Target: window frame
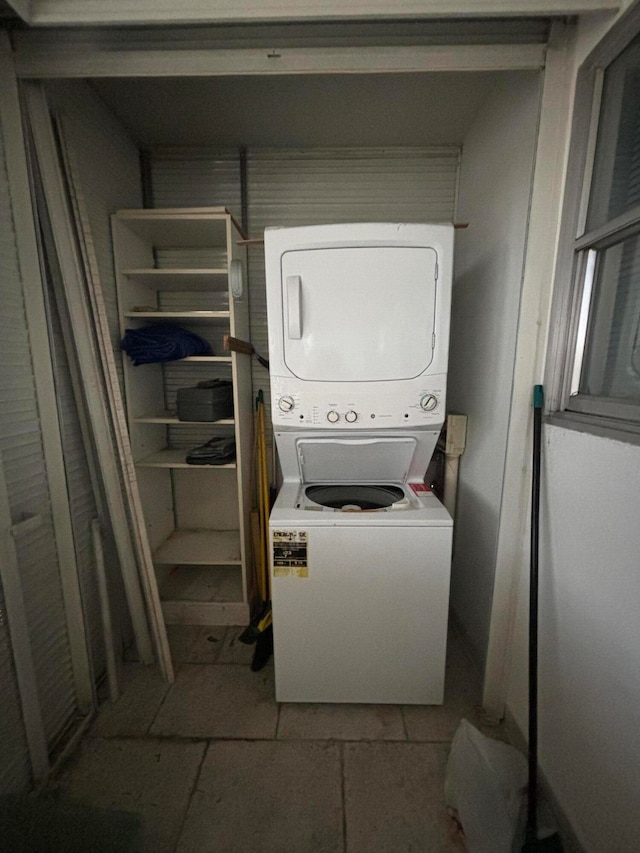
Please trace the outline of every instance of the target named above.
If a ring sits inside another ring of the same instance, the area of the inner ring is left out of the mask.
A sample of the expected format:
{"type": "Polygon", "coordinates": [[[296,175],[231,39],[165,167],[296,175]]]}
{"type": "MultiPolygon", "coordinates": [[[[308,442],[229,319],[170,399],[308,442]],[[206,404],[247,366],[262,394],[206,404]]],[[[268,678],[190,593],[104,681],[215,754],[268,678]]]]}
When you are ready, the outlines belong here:
{"type": "Polygon", "coordinates": [[[579,70],[576,81],[576,89],[555,280],[546,380],[550,420],[571,428],[640,443],[640,405],[589,395],[573,394],[578,368],[585,351],[585,271],[590,259],[595,259],[594,252],[616,244],[626,237],[640,234],[640,204],[591,231],[586,230],[588,208],[594,180],[594,169],[605,73],[607,68],[640,33],[640,3],[635,3],[608,32],[587,58],[579,70]]]}

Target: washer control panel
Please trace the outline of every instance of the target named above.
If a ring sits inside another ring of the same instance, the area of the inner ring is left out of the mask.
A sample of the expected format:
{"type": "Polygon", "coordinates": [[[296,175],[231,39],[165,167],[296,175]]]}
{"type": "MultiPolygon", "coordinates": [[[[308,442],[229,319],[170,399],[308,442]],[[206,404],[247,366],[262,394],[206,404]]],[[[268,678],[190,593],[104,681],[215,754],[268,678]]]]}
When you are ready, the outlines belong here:
{"type": "Polygon", "coordinates": [[[352,427],[360,429],[368,429],[422,425],[436,425],[443,422],[445,416],[446,374],[413,380],[408,383],[362,383],[356,388],[341,388],[340,383],[316,383],[304,382],[292,383],[290,378],[272,377],[272,418],[275,425],[300,428],[311,427],[352,427]]]}

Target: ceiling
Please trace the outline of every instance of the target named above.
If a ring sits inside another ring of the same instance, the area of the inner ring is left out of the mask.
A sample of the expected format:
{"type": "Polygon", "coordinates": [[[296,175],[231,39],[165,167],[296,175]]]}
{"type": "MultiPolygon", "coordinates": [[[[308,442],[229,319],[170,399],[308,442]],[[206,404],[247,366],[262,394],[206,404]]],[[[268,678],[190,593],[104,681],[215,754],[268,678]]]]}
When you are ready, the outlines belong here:
{"type": "Polygon", "coordinates": [[[221,77],[199,78],[138,78],[96,79],[89,81],[138,144],[145,147],[170,146],[370,146],[461,144],[476,115],[495,86],[508,74],[530,74],[535,72],[427,73],[221,77]]]}
{"type": "Polygon", "coordinates": [[[169,0],[108,0],[9,0],[11,4],[31,26],[51,26],[201,24],[232,21],[343,20],[366,19],[451,19],[507,17],[548,17],[618,10],[621,0],[445,0],[396,0],[393,4],[385,0],[351,0],[350,4],[335,0],[316,0],[313,4],[305,0],[280,0],[269,2],[262,0],[208,0],[182,0],[176,3],[169,0]]]}

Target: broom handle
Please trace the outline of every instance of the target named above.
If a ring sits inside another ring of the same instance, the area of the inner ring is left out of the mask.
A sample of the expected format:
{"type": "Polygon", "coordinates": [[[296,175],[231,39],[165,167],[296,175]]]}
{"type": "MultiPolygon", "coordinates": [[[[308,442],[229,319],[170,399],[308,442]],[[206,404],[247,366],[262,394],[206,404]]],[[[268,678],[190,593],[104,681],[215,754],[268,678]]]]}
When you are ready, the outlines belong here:
{"type": "Polygon", "coordinates": [[[530,561],[529,620],[529,715],[528,786],[527,839],[532,842],[537,839],[537,775],[538,753],[538,642],[539,528],[540,491],[541,432],[544,397],[543,386],[538,384],[534,387],[533,404],[534,413],[533,428],[532,477],[530,561]]]}
{"type": "Polygon", "coordinates": [[[269,495],[266,450],[265,423],[265,410],[262,392],[260,391],[257,400],[257,423],[256,427],[257,451],[257,488],[260,535],[260,550],[262,555],[261,566],[262,570],[261,579],[261,589],[263,593],[263,601],[269,600],[270,593],[269,574],[269,536],[268,532],[269,512],[269,495]]]}
{"type": "Polygon", "coordinates": [[[261,485],[261,501],[263,508],[264,526],[263,537],[265,576],[264,581],[266,594],[264,599],[269,601],[271,597],[270,584],[269,551],[269,516],[270,512],[269,501],[269,494],[265,426],[265,414],[264,405],[263,403],[261,408],[262,420],[262,425],[260,439],[260,463],[261,485]]]}

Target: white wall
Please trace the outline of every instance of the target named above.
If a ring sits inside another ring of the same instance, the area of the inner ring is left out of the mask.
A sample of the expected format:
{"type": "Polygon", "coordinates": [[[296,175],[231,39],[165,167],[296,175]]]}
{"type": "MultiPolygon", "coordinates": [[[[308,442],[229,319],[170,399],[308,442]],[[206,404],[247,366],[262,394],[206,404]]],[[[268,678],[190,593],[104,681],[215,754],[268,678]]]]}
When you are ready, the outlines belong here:
{"type": "MultiPolygon", "coordinates": [[[[544,452],[540,552],[540,763],[565,814],[587,851],[637,851],[640,834],[640,667],[640,620],[637,613],[640,600],[640,530],[637,493],[640,480],[640,447],[546,425],[543,444],[544,452]]],[[[526,637],[523,630],[518,635],[510,694],[511,708],[521,728],[526,727],[526,667],[521,665],[526,653],[526,637]]],[[[522,624],[527,614],[519,613],[522,624]]]]}
{"type": "Polygon", "coordinates": [[[456,231],[455,274],[453,297],[449,382],[449,411],[468,414],[467,448],[461,462],[452,577],[452,607],[472,643],[480,660],[484,660],[488,637],[516,337],[532,171],[538,118],[540,76],[533,72],[505,75],[493,92],[464,140],[461,167],[457,219],[469,223],[469,229],[456,231]]]}
{"type": "Polygon", "coordinates": [[[495,82],[500,72],[479,72],[466,76],[462,86],[460,73],[422,73],[256,76],[183,78],[96,79],[91,83],[137,141],[143,145],[202,146],[275,146],[282,147],[459,145],[472,121],[495,82]],[[163,110],[166,103],[171,103],[171,110],[163,110]]]}

